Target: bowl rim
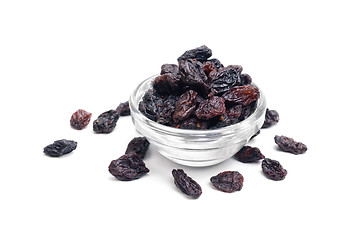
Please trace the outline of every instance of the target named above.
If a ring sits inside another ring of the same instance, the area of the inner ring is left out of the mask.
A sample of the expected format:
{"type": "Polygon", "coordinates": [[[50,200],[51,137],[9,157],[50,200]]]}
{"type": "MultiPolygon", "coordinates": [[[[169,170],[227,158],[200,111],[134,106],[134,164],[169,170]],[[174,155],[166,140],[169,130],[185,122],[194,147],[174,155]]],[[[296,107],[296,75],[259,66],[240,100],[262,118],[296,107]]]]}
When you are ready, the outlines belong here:
{"type": "Polygon", "coordinates": [[[215,129],[198,130],[194,129],[184,129],[176,128],[164,125],[156,122],[148,118],[139,111],[138,105],[136,106],[134,105],[137,94],[139,90],[143,85],[148,84],[149,81],[153,81],[155,77],[159,76],[161,74],[156,74],[144,80],[139,84],[137,86],[130,96],[129,104],[132,118],[138,117],[141,122],[146,122],[148,126],[157,131],[171,135],[181,136],[185,135],[189,135],[197,137],[203,136],[214,135],[225,135],[232,132],[236,130],[243,130],[247,128],[246,126],[250,126],[253,122],[261,116],[259,110],[266,108],[266,100],[264,95],[262,91],[256,84],[252,83],[260,92],[260,96],[257,102],[257,106],[254,112],[247,118],[235,124],[215,129]]]}

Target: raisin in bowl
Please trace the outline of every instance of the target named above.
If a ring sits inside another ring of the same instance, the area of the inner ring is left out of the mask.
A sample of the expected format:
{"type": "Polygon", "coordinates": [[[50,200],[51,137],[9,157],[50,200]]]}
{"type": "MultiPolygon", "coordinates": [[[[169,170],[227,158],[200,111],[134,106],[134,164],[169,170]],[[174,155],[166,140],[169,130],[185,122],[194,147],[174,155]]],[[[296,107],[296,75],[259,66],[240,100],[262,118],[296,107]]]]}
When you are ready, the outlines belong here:
{"type": "Polygon", "coordinates": [[[262,126],[265,118],[266,105],[266,101],[263,94],[259,88],[260,95],[255,109],[249,117],[238,123],[231,125],[215,129],[197,130],[187,129],[183,129],[167,126],[154,121],[143,115],[139,109],[139,105],[146,91],[152,88],[152,82],[159,75],[155,75],[141,82],[131,95],[129,102],[132,120],[138,132],[147,138],[151,145],[161,154],[170,160],[182,165],[197,167],[202,167],[217,164],[230,158],[244,146],[248,141],[262,126]]]}

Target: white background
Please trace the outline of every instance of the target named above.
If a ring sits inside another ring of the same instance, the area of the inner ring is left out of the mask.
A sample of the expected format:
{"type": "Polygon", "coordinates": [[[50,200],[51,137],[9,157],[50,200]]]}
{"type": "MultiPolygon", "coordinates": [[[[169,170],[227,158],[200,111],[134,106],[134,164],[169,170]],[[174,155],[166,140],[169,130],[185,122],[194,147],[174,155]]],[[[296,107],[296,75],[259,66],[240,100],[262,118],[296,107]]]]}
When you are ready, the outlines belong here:
{"type": "Polygon", "coordinates": [[[358,239],[358,164],[357,91],[359,54],[358,11],[354,1],[216,1],[20,1],[13,0],[0,2],[1,157],[0,164],[0,239],[258,239],[358,239]],[[232,159],[215,166],[204,168],[193,168],[181,166],[169,161],[150,148],[145,161],[151,173],[131,183],[118,181],[107,172],[109,163],[123,154],[129,141],[138,135],[129,117],[121,117],[115,130],[107,135],[94,134],[91,125],[79,132],[68,125],[71,114],[81,108],[93,113],[93,120],[104,111],[116,108],[119,103],[127,100],[132,91],[140,81],[159,72],[162,63],[176,63],[177,57],[187,50],[204,44],[211,48],[214,56],[226,64],[240,64],[266,94],[268,107],[280,112],[280,122],[274,127],[264,130],[250,145],[259,147],[266,156],[279,161],[289,171],[285,180],[276,182],[264,177],[259,164],[244,164],[232,159]],[[224,170],[236,170],[243,174],[245,181],[242,191],[229,194],[217,191],[210,185],[209,178],[224,170]],[[203,194],[198,200],[189,199],[175,187],[171,174],[172,168],[182,168],[202,186],[203,194]],[[299,156],[277,151],[273,139],[276,134],[289,136],[308,145],[308,152],[299,156]],[[79,147],[69,155],[52,159],[43,154],[43,147],[61,138],[76,140],[79,147]]]}

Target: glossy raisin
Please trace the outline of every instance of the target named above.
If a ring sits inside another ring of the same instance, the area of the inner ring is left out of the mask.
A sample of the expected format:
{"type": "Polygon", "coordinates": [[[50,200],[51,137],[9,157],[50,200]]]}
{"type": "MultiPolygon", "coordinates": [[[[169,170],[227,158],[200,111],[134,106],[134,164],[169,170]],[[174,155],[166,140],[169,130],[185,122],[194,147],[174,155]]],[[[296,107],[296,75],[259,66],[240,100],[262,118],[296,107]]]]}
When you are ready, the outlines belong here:
{"type": "Polygon", "coordinates": [[[259,160],[264,159],[265,157],[261,152],[259,148],[255,147],[247,146],[245,146],[241,148],[234,156],[237,160],[244,163],[255,162],[259,160]]]}
{"type": "Polygon", "coordinates": [[[270,158],[265,158],[262,162],[262,169],[265,175],[266,176],[270,179],[278,181],[278,180],[282,180],[286,177],[287,173],[287,170],[284,169],[278,161],[269,159],[270,158]]]}
{"type": "Polygon", "coordinates": [[[262,128],[267,128],[272,126],[279,122],[279,115],[277,111],[275,110],[269,110],[267,107],[266,111],[264,124],[263,124],[262,128]]]}
{"type": "Polygon", "coordinates": [[[219,69],[217,73],[212,76],[211,77],[210,89],[216,94],[221,94],[228,91],[230,89],[234,86],[238,84],[240,73],[242,71],[242,67],[238,65],[232,65],[227,67],[219,69]]]}
{"type": "Polygon", "coordinates": [[[203,65],[201,62],[197,61],[194,59],[189,59],[187,60],[183,60],[179,62],[179,68],[181,75],[181,82],[186,86],[196,91],[202,95],[205,96],[209,93],[210,89],[207,82],[207,77],[204,71],[203,65]]]}
{"type": "Polygon", "coordinates": [[[167,73],[156,77],[153,82],[153,87],[156,92],[161,95],[177,94],[180,90],[181,86],[181,82],[180,75],[178,74],[167,73]]]}
{"type": "Polygon", "coordinates": [[[89,124],[92,114],[84,110],[80,109],[73,113],[70,120],[70,125],[74,128],[78,130],[80,130],[84,128],[89,124]]]}
{"type": "Polygon", "coordinates": [[[143,159],[145,156],[150,144],[146,137],[138,137],[134,138],[129,142],[125,153],[127,154],[131,152],[135,152],[136,153],[143,159]]]}
{"type": "Polygon", "coordinates": [[[224,114],[226,110],[225,103],[224,99],[222,97],[214,96],[209,99],[207,99],[201,102],[198,107],[195,113],[197,117],[198,118],[204,120],[208,120],[217,116],[224,114]]]}
{"type": "Polygon", "coordinates": [[[43,152],[47,155],[53,157],[59,157],[61,156],[69,153],[76,149],[77,145],[77,142],[70,140],[63,139],[61,140],[54,141],[54,143],[47,146],[43,149],[43,152]]]}
{"type": "Polygon", "coordinates": [[[172,171],[172,175],[174,178],[174,182],[177,187],[185,194],[193,198],[197,198],[202,194],[202,190],[200,185],[194,180],[190,177],[181,169],[173,169],[172,171]]]}
{"type": "Polygon", "coordinates": [[[98,116],[98,117],[93,123],[93,131],[97,133],[109,133],[113,131],[119,118],[119,113],[115,110],[110,110],[106,112],[105,112],[98,116]]]}
{"type": "Polygon", "coordinates": [[[116,110],[119,114],[121,116],[126,116],[130,115],[130,112],[129,103],[127,100],[126,102],[120,103],[118,107],[117,106],[116,110]]]}
{"type": "Polygon", "coordinates": [[[284,136],[280,136],[276,135],[274,139],[280,150],[281,149],[283,151],[295,154],[302,154],[306,152],[307,150],[307,146],[304,144],[300,142],[295,141],[293,138],[291,138],[284,136]]]}
{"type": "Polygon", "coordinates": [[[211,176],[210,180],[215,188],[218,190],[229,193],[236,191],[240,191],[242,189],[243,185],[244,178],[243,177],[239,172],[235,171],[224,171],[215,176],[211,176]]]}
{"type": "Polygon", "coordinates": [[[130,152],[130,153],[124,155],[119,158],[119,159],[111,161],[110,165],[109,166],[109,172],[115,177],[119,180],[124,181],[128,181],[140,178],[144,175],[149,172],[149,170],[146,166],[142,159],[138,154],[134,152],[130,152]]]}
{"type": "Polygon", "coordinates": [[[253,102],[259,99],[260,94],[258,89],[254,86],[250,85],[245,85],[247,86],[236,86],[229,90],[228,92],[224,93],[222,97],[226,100],[227,103],[232,104],[240,104],[244,106],[248,105],[253,102]]]}
{"type": "Polygon", "coordinates": [[[173,120],[176,124],[177,123],[186,119],[195,111],[197,103],[196,98],[197,98],[197,94],[196,92],[192,90],[188,90],[188,91],[181,95],[177,101],[176,103],[175,110],[173,114],[173,120]]]}
{"type": "Polygon", "coordinates": [[[177,61],[179,61],[189,59],[195,59],[202,62],[206,61],[206,60],[212,56],[212,51],[207,46],[203,45],[199,47],[194,49],[192,49],[187,51],[179,57],[178,57],[177,61]]]}

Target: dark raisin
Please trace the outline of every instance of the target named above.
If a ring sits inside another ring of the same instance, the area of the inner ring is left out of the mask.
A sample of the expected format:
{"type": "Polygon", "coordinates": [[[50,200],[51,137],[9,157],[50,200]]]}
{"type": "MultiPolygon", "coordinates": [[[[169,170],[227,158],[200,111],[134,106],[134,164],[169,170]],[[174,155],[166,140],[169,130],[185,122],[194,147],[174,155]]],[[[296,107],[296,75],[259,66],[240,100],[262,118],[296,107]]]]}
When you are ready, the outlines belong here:
{"type": "Polygon", "coordinates": [[[193,117],[185,120],[179,125],[179,128],[184,129],[189,129],[204,130],[208,128],[208,123],[207,121],[203,121],[196,118],[197,117],[193,117]]]}
{"type": "Polygon", "coordinates": [[[209,61],[215,64],[215,67],[218,69],[225,66],[223,66],[223,65],[218,59],[214,58],[213,59],[209,59],[206,61],[209,61]]]}
{"type": "Polygon", "coordinates": [[[233,87],[234,86],[238,84],[240,72],[242,71],[242,67],[238,65],[232,65],[227,67],[219,69],[217,73],[212,75],[211,76],[211,81],[210,86],[212,91],[216,94],[221,94],[227,91],[233,87]]]}
{"type": "Polygon", "coordinates": [[[195,59],[202,62],[207,60],[208,58],[212,56],[212,51],[207,46],[203,45],[203,46],[193,49],[187,51],[178,58],[177,61],[179,61],[189,59],[195,59]]]}
{"type": "Polygon", "coordinates": [[[275,110],[269,110],[267,107],[266,111],[264,124],[263,124],[262,128],[266,128],[270,127],[279,122],[279,115],[277,111],[275,110]]]}
{"type": "Polygon", "coordinates": [[[234,155],[235,159],[236,159],[241,162],[245,163],[254,162],[265,158],[265,156],[261,153],[260,149],[256,147],[244,146],[234,155]]]}
{"type": "Polygon", "coordinates": [[[175,106],[178,99],[178,97],[177,96],[169,95],[167,99],[163,101],[159,101],[157,115],[157,122],[164,125],[168,125],[169,126],[173,124],[173,114],[175,110],[175,106]]]}
{"type": "Polygon", "coordinates": [[[153,87],[156,92],[161,95],[177,94],[180,90],[181,86],[181,82],[180,75],[178,74],[167,73],[156,77],[153,82],[153,87]]]}
{"type": "Polygon", "coordinates": [[[126,102],[120,103],[118,107],[117,106],[116,110],[119,114],[121,116],[126,116],[130,115],[130,112],[129,103],[127,100],[126,102]]]}
{"type": "Polygon", "coordinates": [[[89,124],[92,114],[84,110],[80,109],[73,113],[70,120],[70,125],[74,128],[78,130],[80,130],[84,128],[89,124]]]}
{"type": "Polygon", "coordinates": [[[300,142],[295,141],[293,138],[291,138],[284,136],[280,136],[276,135],[274,139],[275,141],[275,142],[282,151],[288,152],[298,155],[296,154],[301,154],[306,152],[307,150],[307,146],[304,144],[300,142]]]}
{"type": "Polygon", "coordinates": [[[177,187],[184,193],[189,196],[194,197],[192,198],[197,198],[202,194],[202,190],[200,185],[194,180],[190,177],[181,169],[173,169],[172,172],[172,174],[174,178],[174,182],[177,187]]]}
{"type": "Polygon", "coordinates": [[[188,91],[181,95],[177,101],[176,103],[175,110],[173,114],[173,120],[176,124],[177,123],[186,119],[195,111],[197,103],[196,98],[197,100],[197,94],[196,92],[192,90],[188,90],[188,91]]]}
{"type": "Polygon", "coordinates": [[[201,102],[198,107],[195,113],[197,117],[198,118],[204,120],[208,120],[217,116],[224,114],[226,110],[225,106],[225,102],[223,98],[218,96],[214,96],[209,99],[207,99],[201,102]]]}
{"type": "Polygon", "coordinates": [[[207,77],[204,71],[204,69],[202,63],[193,59],[189,59],[187,60],[183,60],[179,62],[179,66],[180,72],[182,76],[181,79],[184,85],[187,86],[205,96],[208,94],[210,89],[207,83],[207,77]]]}
{"type": "Polygon", "coordinates": [[[226,113],[225,113],[217,118],[212,118],[210,124],[211,124],[210,129],[216,129],[228,126],[233,124],[238,123],[239,119],[232,116],[230,116],[226,113]]]}
{"type": "Polygon", "coordinates": [[[252,77],[251,79],[250,75],[246,74],[242,74],[238,77],[240,77],[240,85],[248,85],[252,83],[252,77]]]}
{"type": "Polygon", "coordinates": [[[69,153],[76,149],[77,145],[77,142],[70,140],[63,139],[61,140],[54,141],[54,143],[47,146],[43,149],[43,152],[47,155],[53,157],[59,157],[61,156],[69,153]]]}
{"type": "Polygon", "coordinates": [[[138,154],[134,152],[129,153],[122,156],[116,160],[111,161],[110,165],[109,166],[109,172],[119,180],[126,181],[137,179],[141,177],[145,174],[149,172],[149,170],[146,166],[142,159],[138,154]]]}
{"type": "Polygon", "coordinates": [[[239,119],[241,121],[242,121],[249,117],[255,110],[257,106],[257,101],[255,101],[249,104],[250,105],[244,106],[242,108],[241,115],[239,119]]]}
{"type": "Polygon", "coordinates": [[[163,64],[161,67],[161,73],[160,73],[161,75],[165,74],[170,73],[178,75],[179,73],[179,69],[177,65],[175,64],[163,64]]]}
{"type": "Polygon", "coordinates": [[[128,145],[125,153],[135,152],[136,153],[143,159],[145,156],[150,144],[146,138],[147,137],[136,137],[138,138],[133,138],[129,143],[128,145]]]}
{"type": "Polygon", "coordinates": [[[239,118],[241,116],[242,110],[242,105],[235,105],[235,106],[228,108],[227,112],[226,110],[227,115],[235,118],[239,118]]]}
{"type": "Polygon", "coordinates": [[[224,93],[222,97],[225,99],[227,103],[232,104],[240,104],[245,106],[250,104],[250,103],[259,99],[260,94],[258,89],[254,86],[250,85],[245,85],[247,86],[236,86],[229,90],[228,92],[224,93]]]}
{"type": "Polygon", "coordinates": [[[265,158],[262,162],[262,169],[265,175],[270,179],[278,181],[278,180],[282,180],[286,177],[287,173],[287,172],[281,165],[278,161],[269,159],[270,158],[265,158]]]}
{"type": "Polygon", "coordinates": [[[206,75],[208,77],[211,72],[213,71],[217,71],[217,69],[214,63],[209,61],[207,61],[203,63],[203,68],[206,75]]]}
{"type": "Polygon", "coordinates": [[[236,191],[240,191],[242,189],[243,185],[244,178],[243,177],[239,172],[235,171],[224,171],[215,176],[211,177],[210,180],[215,188],[218,190],[229,193],[236,191]]]}
{"type": "Polygon", "coordinates": [[[119,118],[119,115],[117,111],[113,110],[108,110],[110,111],[105,112],[98,116],[98,117],[93,123],[93,131],[97,133],[109,133],[113,131],[119,118]]]}
{"type": "Polygon", "coordinates": [[[143,97],[142,100],[139,105],[139,110],[148,118],[154,121],[158,120],[157,119],[158,105],[163,101],[161,97],[154,91],[151,89],[146,92],[143,97]]]}

